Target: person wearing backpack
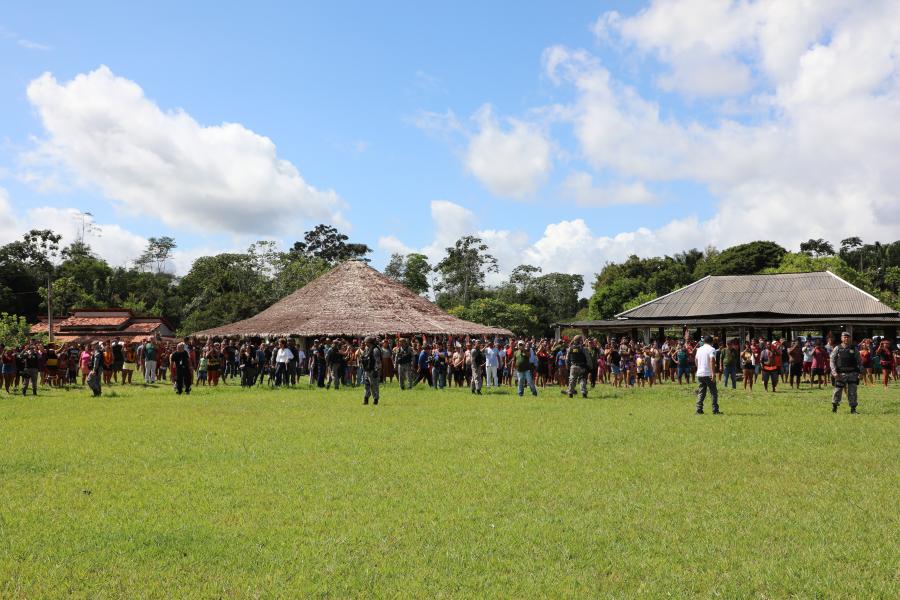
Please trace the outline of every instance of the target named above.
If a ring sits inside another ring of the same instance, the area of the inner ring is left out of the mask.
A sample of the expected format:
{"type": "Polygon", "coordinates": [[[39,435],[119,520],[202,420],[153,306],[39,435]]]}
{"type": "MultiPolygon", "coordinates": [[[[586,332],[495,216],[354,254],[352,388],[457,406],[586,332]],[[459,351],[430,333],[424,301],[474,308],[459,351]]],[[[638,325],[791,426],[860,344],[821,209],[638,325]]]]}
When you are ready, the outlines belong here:
{"type": "Polygon", "coordinates": [[[538,395],[533,379],[531,359],[531,354],[530,350],[526,349],[524,341],[520,340],[518,343],[517,348],[513,355],[513,363],[516,371],[517,381],[517,390],[519,397],[523,396],[526,383],[529,387],[533,396],[538,395]]]}

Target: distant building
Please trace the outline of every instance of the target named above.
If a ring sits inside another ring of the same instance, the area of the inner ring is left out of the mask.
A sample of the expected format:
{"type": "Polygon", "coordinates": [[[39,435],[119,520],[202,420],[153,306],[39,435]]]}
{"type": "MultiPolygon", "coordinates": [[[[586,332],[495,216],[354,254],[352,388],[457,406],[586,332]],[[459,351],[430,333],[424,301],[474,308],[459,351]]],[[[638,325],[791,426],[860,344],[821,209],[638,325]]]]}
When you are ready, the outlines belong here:
{"type": "MultiPolygon", "coordinates": [[[[175,333],[174,328],[168,320],[158,317],[135,315],[130,309],[114,308],[80,308],[74,310],[67,316],[54,317],[53,324],[54,341],[58,343],[84,343],[96,340],[103,341],[118,338],[125,342],[138,341],[150,337],[173,338],[175,333]]],[[[48,334],[47,316],[42,318],[30,328],[32,334],[48,334]]]]}
{"type": "Polygon", "coordinates": [[[857,339],[881,335],[893,340],[900,325],[900,312],[830,272],[757,275],[708,276],[673,292],[616,315],[614,319],[595,321],[575,321],[556,324],[558,336],[562,327],[619,336],[626,335],[645,340],[673,337],[708,335],[746,338],[759,336],[792,338],[800,335],[831,336],[838,338],[841,331],[848,331],[857,339]]]}

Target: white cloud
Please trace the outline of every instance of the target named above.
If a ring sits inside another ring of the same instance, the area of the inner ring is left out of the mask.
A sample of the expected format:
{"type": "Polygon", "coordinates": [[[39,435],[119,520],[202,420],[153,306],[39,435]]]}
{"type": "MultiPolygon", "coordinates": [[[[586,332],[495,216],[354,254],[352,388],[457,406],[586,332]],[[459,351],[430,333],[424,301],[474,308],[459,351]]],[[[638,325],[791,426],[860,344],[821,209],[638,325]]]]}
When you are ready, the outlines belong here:
{"type": "Polygon", "coordinates": [[[552,170],[551,143],[536,125],[515,119],[508,119],[508,128],[503,128],[497,120],[490,105],[483,105],[474,116],[479,128],[477,133],[470,139],[465,158],[466,168],[495,195],[519,199],[533,196],[552,170]]]}
{"type": "Polygon", "coordinates": [[[570,174],[562,184],[562,191],[565,196],[574,199],[580,206],[604,206],[620,204],[644,204],[656,202],[657,198],[642,182],[617,182],[610,184],[595,186],[592,175],[585,172],[577,171],[570,174]]]}
{"type": "MultiPolygon", "coordinates": [[[[728,11],[718,2],[657,2],[633,18],[605,16],[601,21],[604,37],[611,28],[636,42],[672,53],[702,42],[730,60],[755,43],[748,64],[770,74],[774,86],[751,101],[769,105],[767,111],[747,121],[723,119],[711,126],[664,115],[663,107],[614,79],[610,71],[582,51],[556,47],[545,52],[545,67],[551,80],[569,83],[577,93],[568,114],[585,159],[598,171],[620,178],[662,182],[686,180],[706,187],[716,200],[714,217],[697,224],[706,242],[720,247],[752,239],[772,239],[792,248],[810,236],[836,240],[853,234],[877,240],[900,237],[900,175],[893,162],[900,148],[900,3],[876,2],[845,15],[846,2],[824,3],[810,14],[816,24],[802,27],[796,35],[805,43],[774,41],[770,29],[784,9],[779,2],[727,3],[728,11]],[[705,10],[715,18],[706,20],[687,18],[685,10],[705,10]],[[753,8],[753,15],[737,18],[739,7],[753,8]],[[828,37],[809,38],[828,25],[828,37]],[[721,30],[709,25],[724,19],[721,30]]],[[[585,174],[568,181],[573,191],[588,189],[585,174]]],[[[688,247],[684,243],[667,251],[688,247]]]]}
{"type": "Polygon", "coordinates": [[[47,134],[37,150],[22,157],[28,169],[45,168],[65,167],[79,185],[94,187],[133,213],[157,217],[170,227],[226,231],[242,234],[286,232],[301,219],[331,222],[347,227],[340,213],[345,205],[333,190],[321,191],[306,183],[292,163],[277,156],[274,142],[235,123],[204,127],[182,110],[162,111],[135,82],[114,75],[106,66],[61,84],[48,72],[30,83],[27,96],[37,110],[47,134]],[[272,215],[291,215],[291,219],[276,218],[272,215]]]}

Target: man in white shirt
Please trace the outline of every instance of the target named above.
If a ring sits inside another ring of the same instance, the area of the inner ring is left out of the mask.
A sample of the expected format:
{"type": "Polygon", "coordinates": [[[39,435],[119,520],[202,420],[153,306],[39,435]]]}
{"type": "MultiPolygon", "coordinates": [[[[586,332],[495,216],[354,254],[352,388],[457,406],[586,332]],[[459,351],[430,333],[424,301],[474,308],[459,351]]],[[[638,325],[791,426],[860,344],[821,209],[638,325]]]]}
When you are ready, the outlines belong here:
{"type": "Polygon", "coordinates": [[[716,351],[712,344],[712,336],[706,336],[702,345],[697,348],[696,353],[696,364],[697,368],[696,375],[699,386],[697,390],[697,395],[696,414],[703,414],[703,406],[708,389],[712,397],[713,414],[721,414],[718,403],[718,397],[716,383],[715,379],[716,351]]]}
{"type": "Polygon", "coordinates": [[[498,352],[495,346],[494,342],[490,342],[484,352],[486,363],[486,384],[488,388],[495,387],[499,387],[497,376],[499,364],[499,359],[498,352]]]}
{"type": "Polygon", "coordinates": [[[294,357],[293,353],[290,348],[287,347],[285,339],[279,340],[279,345],[276,356],[276,367],[274,376],[275,382],[275,386],[278,387],[283,383],[287,383],[287,373],[288,363],[292,361],[294,357]]]}

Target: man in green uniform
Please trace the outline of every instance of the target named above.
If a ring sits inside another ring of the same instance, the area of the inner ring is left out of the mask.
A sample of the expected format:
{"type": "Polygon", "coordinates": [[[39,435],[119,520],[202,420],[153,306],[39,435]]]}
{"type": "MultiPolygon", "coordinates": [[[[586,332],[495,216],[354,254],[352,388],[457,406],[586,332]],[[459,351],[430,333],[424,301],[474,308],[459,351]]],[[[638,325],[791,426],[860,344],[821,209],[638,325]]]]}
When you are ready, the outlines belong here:
{"type": "Polygon", "coordinates": [[[381,350],[376,343],[374,337],[370,336],[365,338],[365,347],[361,361],[361,367],[364,371],[364,378],[365,392],[363,405],[367,405],[371,395],[373,398],[373,404],[377,405],[379,401],[379,370],[381,366],[382,357],[381,350]]]}
{"type": "Polygon", "coordinates": [[[832,401],[832,411],[836,413],[841,400],[843,392],[845,388],[851,413],[857,413],[857,387],[861,370],[861,363],[858,351],[852,343],[849,332],[842,332],[841,337],[841,344],[835,347],[830,356],[830,367],[834,389],[832,401]]]}
{"type": "Polygon", "coordinates": [[[566,364],[569,369],[569,382],[568,395],[571,399],[575,392],[576,383],[580,381],[580,387],[583,398],[587,398],[587,373],[589,357],[587,351],[582,342],[583,339],[581,335],[576,335],[567,353],[566,364]]]}

